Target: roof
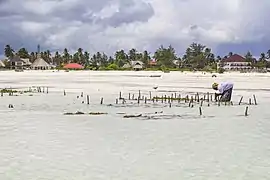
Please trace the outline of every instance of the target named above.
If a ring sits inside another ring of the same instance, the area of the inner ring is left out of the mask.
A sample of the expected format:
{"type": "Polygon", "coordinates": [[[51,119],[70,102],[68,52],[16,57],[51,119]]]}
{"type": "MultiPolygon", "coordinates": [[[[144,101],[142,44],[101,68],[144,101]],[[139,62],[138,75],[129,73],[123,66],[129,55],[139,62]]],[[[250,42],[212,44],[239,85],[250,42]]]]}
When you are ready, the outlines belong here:
{"type": "Polygon", "coordinates": [[[136,64],[136,65],[132,67],[135,69],[142,69],[143,68],[142,65],[136,64]]]}
{"type": "Polygon", "coordinates": [[[226,59],[221,60],[221,62],[246,62],[246,59],[243,57],[237,54],[235,54],[226,59]]]}
{"type": "Polygon", "coordinates": [[[22,61],[27,65],[31,65],[32,64],[29,59],[30,58],[21,58],[22,61]]]}
{"type": "Polygon", "coordinates": [[[123,65],[123,68],[130,68],[132,66],[128,63],[127,63],[123,65]]]}
{"type": "Polygon", "coordinates": [[[37,58],[33,63],[31,66],[34,67],[50,67],[50,66],[45,60],[41,58],[37,58]]]}
{"type": "Polygon", "coordinates": [[[85,68],[81,65],[77,63],[71,63],[67,64],[63,67],[66,69],[81,69],[85,68]]]}
{"type": "Polygon", "coordinates": [[[1,59],[0,61],[0,67],[5,67],[5,65],[3,61],[1,59]]]}
{"type": "Polygon", "coordinates": [[[16,56],[12,57],[14,58],[10,58],[9,62],[24,62],[20,57],[16,56]]]}
{"type": "Polygon", "coordinates": [[[143,62],[141,61],[131,61],[131,66],[138,65],[143,65],[143,62]]]}

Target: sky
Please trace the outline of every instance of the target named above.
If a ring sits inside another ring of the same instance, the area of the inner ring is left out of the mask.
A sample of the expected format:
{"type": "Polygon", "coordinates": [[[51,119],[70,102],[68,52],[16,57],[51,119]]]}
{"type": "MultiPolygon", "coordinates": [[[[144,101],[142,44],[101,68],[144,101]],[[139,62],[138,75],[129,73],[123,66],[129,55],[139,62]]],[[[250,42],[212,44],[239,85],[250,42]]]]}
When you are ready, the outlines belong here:
{"type": "Polygon", "coordinates": [[[6,44],[10,44],[15,50],[25,46],[29,51],[36,51],[38,43],[43,51],[49,49],[52,53],[57,50],[62,51],[67,47],[72,53],[80,47],[92,53],[99,51],[104,52],[110,55],[117,50],[135,48],[140,51],[147,50],[153,54],[160,45],[168,46],[171,44],[176,50],[177,54],[182,55],[188,46],[193,42],[201,43],[211,48],[215,54],[223,56],[231,52],[243,54],[250,50],[254,56],[258,56],[262,52],[266,52],[270,47],[270,37],[268,32],[270,32],[270,0],[264,0],[257,1],[253,0],[228,0],[224,1],[212,0],[102,0],[0,0],[0,56],[4,54],[4,48],[6,44]]]}

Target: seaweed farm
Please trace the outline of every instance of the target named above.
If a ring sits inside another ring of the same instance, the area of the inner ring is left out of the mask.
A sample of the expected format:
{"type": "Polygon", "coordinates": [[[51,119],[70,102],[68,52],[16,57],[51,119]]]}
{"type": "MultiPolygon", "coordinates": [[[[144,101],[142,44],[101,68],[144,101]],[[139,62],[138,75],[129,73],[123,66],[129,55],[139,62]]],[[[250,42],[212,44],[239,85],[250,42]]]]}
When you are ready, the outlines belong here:
{"type": "Polygon", "coordinates": [[[267,179],[270,175],[270,153],[269,149],[270,129],[270,112],[268,107],[270,100],[270,74],[242,74],[238,73],[218,74],[214,77],[210,74],[173,72],[169,73],[155,72],[101,72],[85,71],[79,72],[73,71],[67,72],[37,71],[13,72],[0,72],[0,118],[0,179],[68,179],[78,179],[82,180],[95,179],[137,179],[147,180],[152,179],[160,180],[171,179],[214,179],[219,180],[236,179],[267,179]],[[221,102],[214,100],[214,92],[211,88],[212,82],[230,81],[234,83],[234,88],[231,102],[221,102]]]}

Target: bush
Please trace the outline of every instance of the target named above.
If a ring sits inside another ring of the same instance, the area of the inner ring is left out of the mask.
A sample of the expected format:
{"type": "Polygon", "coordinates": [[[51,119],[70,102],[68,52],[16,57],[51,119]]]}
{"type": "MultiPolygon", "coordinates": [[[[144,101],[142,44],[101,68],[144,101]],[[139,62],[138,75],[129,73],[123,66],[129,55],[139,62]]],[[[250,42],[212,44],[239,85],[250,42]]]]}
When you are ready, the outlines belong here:
{"type": "Polygon", "coordinates": [[[225,69],[223,68],[219,68],[217,72],[221,74],[225,72],[225,69]]]}

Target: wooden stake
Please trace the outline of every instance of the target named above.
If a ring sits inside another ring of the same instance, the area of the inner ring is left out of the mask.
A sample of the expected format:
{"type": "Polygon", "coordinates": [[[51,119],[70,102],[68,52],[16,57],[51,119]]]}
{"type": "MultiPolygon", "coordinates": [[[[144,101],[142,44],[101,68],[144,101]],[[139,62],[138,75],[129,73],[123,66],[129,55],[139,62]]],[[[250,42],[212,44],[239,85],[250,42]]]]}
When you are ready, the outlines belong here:
{"type": "Polygon", "coordinates": [[[47,88],[47,95],[48,93],[48,86],[47,88]]]}
{"type": "Polygon", "coordinates": [[[139,89],[139,95],[138,97],[140,100],[141,96],[141,91],[139,89]]]}
{"type": "Polygon", "coordinates": [[[240,99],[239,104],[240,105],[243,99],[243,95],[240,99]]]}
{"type": "Polygon", "coordinates": [[[145,104],[147,103],[147,97],[144,98],[145,104]]]}
{"type": "Polygon", "coordinates": [[[119,95],[119,99],[122,99],[122,94],[120,90],[119,95]]]}
{"type": "Polygon", "coordinates": [[[87,103],[89,106],[90,103],[90,99],[88,94],[87,96],[87,103]]]}
{"type": "Polygon", "coordinates": [[[202,116],[202,108],[200,106],[199,109],[200,116],[202,116]]]}
{"type": "Polygon", "coordinates": [[[149,99],[151,100],[152,99],[152,95],[150,90],[149,95],[149,99]]]}
{"type": "Polygon", "coordinates": [[[248,116],[248,106],[246,106],[245,111],[245,116],[248,116]]]}
{"type": "Polygon", "coordinates": [[[169,105],[170,109],[172,106],[172,104],[170,102],[169,105]]]}
{"type": "Polygon", "coordinates": [[[64,96],[66,96],[66,91],[64,89],[64,96]]]}
{"type": "Polygon", "coordinates": [[[255,95],[253,95],[254,103],[256,105],[257,105],[257,101],[255,95]]]}
{"type": "Polygon", "coordinates": [[[101,104],[103,104],[103,98],[102,96],[100,103],[101,104]]]}
{"type": "Polygon", "coordinates": [[[249,98],[249,105],[253,104],[251,102],[251,98],[249,98]]]}
{"type": "Polygon", "coordinates": [[[115,103],[118,104],[118,99],[116,99],[115,103]]]}
{"type": "Polygon", "coordinates": [[[81,97],[83,97],[83,92],[81,92],[81,97]]]}
{"type": "Polygon", "coordinates": [[[130,100],[131,97],[129,92],[129,94],[128,99],[130,100]]]}

